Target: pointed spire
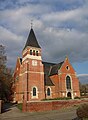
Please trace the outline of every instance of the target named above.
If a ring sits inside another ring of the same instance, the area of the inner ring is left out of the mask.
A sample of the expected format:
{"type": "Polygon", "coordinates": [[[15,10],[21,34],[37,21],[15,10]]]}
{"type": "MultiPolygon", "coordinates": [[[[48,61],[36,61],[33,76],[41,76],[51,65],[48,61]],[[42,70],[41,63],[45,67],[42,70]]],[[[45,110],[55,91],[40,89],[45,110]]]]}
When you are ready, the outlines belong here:
{"type": "Polygon", "coordinates": [[[41,48],[39,45],[34,32],[32,28],[31,28],[27,41],[23,50],[28,46],[39,48],[41,48]]]}

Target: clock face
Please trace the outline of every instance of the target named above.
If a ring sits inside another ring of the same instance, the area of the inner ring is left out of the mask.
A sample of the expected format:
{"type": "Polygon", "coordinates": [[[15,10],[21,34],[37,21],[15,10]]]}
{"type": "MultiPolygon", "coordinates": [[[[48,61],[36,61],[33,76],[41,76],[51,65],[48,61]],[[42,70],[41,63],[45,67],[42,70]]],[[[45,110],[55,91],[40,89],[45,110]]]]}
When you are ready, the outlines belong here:
{"type": "Polygon", "coordinates": [[[36,60],[32,60],[32,66],[37,66],[37,61],[36,60]]]}

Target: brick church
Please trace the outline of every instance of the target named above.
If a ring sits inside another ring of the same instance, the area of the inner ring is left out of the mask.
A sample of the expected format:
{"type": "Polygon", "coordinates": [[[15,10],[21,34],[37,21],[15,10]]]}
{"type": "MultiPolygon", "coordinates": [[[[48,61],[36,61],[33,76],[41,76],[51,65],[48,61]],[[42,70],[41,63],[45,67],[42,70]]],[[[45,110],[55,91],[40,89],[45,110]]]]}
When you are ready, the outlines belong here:
{"type": "Polygon", "coordinates": [[[23,102],[24,98],[26,102],[27,101],[39,101],[43,99],[58,98],[65,97],[69,97],[73,99],[76,97],[80,97],[79,85],[79,81],[76,75],[76,73],[74,69],[70,63],[68,57],[65,58],[65,60],[59,63],[53,63],[43,62],[42,60],[41,53],[42,55],[42,50],[36,38],[33,28],[31,28],[27,41],[23,49],[22,54],[22,58],[18,57],[17,59],[16,66],[14,72],[14,101],[19,102],[23,102]]]}

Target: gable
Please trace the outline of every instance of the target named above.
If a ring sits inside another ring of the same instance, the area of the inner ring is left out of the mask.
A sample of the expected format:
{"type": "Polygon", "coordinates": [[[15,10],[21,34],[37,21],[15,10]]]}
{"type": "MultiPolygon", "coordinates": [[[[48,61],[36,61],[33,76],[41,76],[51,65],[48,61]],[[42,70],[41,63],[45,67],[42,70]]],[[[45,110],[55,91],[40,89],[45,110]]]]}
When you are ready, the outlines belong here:
{"type": "Polygon", "coordinates": [[[74,74],[76,73],[74,69],[69,61],[69,60],[66,56],[66,58],[60,70],[60,73],[66,73],[71,74],[69,73],[74,74]]]}

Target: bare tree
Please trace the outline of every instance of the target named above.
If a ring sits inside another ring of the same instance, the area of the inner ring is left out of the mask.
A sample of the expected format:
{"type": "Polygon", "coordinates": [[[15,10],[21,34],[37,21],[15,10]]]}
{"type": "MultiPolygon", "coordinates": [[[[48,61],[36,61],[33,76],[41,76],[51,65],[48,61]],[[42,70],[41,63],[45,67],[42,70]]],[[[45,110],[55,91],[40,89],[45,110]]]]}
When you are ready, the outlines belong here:
{"type": "Polygon", "coordinates": [[[0,45],[0,66],[3,65],[5,65],[7,59],[5,55],[5,46],[1,45],[0,45]]]}
{"type": "Polygon", "coordinates": [[[12,74],[11,70],[6,67],[7,57],[5,54],[5,46],[1,45],[0,46],[0,99],[2,99],[6,101],[9,100],[11,94],[11,90],[12,78],[12,74]]]}
{"type": "Polygon", "coordinates": [[[80,91],[81,95],[86,96],[88,96],[88,84],[80,84],[80,91]]]}

